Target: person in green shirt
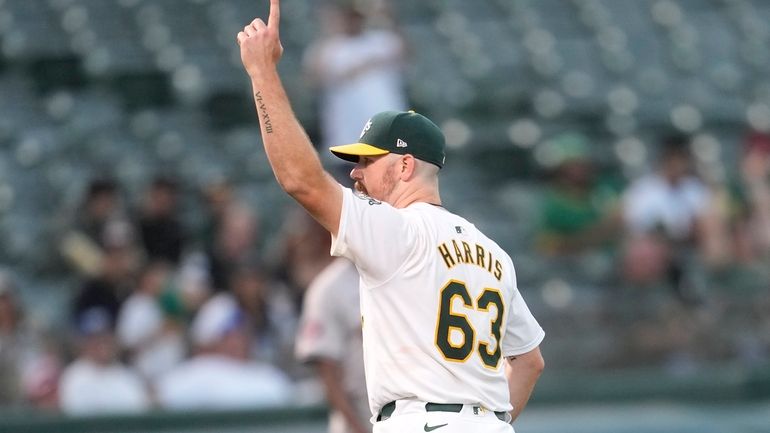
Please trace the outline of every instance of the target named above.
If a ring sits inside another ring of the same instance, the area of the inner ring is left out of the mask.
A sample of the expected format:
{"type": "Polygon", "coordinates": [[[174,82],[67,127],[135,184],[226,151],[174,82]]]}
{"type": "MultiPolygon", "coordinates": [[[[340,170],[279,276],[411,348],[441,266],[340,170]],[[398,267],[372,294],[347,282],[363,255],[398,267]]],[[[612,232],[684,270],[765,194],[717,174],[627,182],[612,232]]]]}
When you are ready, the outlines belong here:
{"type": "Polygon", "coordinates": [[[616,206],[619,194],[616,188],[598,177],[591,157],[588,139],[584,135],[574,132],[566,132],[555,137],[544,144],[552,176],[541,203],[536,243],[539,251],[550,256],[580,253],[584,251],[609,246],[618,235],[621,224],[620,213],[616,206]]]}

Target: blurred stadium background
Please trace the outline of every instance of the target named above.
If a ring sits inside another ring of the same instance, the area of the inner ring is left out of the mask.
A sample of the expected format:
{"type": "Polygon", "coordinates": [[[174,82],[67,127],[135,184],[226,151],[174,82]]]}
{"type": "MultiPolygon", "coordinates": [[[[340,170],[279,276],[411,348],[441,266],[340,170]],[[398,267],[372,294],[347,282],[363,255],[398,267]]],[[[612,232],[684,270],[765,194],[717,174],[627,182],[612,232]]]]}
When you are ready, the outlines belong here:
{"type": "MultiPolygon", "coordinates": [[[[538,204],[546,190],[550,164],[549,141],[566,132],[587,136],[594,168],[620,190],[654,166],[662,131],[675,131],[693,137],[691,149],[701,176],[712,185],[740,176],[741,158],[749,131],[770,131],[770,2],[759,0],[486,0],[392,0],[393,16],[409,47],[408,95],[412,106],[437,121],[448,136],[450,148],[442,186],[446,204],[485,230],[511,254],[517,267],[520,289],[548,334],[542,347],[548,368],[517,428],[521,432],[769,432],[770,424],[770,255],[713,270],[700,262],[685,270],[697,293],[697,302],[683,302],[665,280],[639,287],[626,284],[620,273],[620,236],[615,246],[565,255],[546,254],[538,248],[538,204]]],[[[267,254],[295,205],[278,189],[262,151],[247,79],[241,67],[234,36],[252,16],[267,16],[267,0],[0,0],[0,263],[13,277],[29,318],[48,327],[65,329],[73,296],[82,280],[62,259],[58,242],[64,214],[77,207],[91,179],[111,174],[131,204],[156,174],[172,174],[180,181],[185,221],[193,225],[202,220],[194,192],[211,182],[227,178],[260,219],[260,254],[267,254]]],[[[315,406],[187,416],[160,413],[131,417],[72,419],[24,405],[9,405],[0,417],[0,431],[323,431],[323,410],[315,406]]],[[[280,68],[297,114],[313,138],[318,134],[317,99],[302,77],[302,52],[319,34],[316,3],[308,1],[284,0],[282,34],[285,53],[280,68]]]]}

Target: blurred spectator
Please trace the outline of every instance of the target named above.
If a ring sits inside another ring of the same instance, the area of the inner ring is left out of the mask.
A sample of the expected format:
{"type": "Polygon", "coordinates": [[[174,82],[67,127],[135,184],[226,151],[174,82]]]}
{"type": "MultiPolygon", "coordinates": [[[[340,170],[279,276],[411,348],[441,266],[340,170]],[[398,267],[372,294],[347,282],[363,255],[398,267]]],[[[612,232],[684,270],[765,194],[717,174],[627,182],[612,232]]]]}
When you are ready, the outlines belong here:
{"type": "Polygon", "coordinates": [[[181,362],[186,354],[184,335],[183,311],[178,308],[175,301],[169,297],[175,297],[175,289],[170,286],[173,280],[172,269],[164,262],[152,262],[144,270],[139,279],[138,286],[121,307],[117,324],[117,336],[122,347],[128,350],[132,364],[146,379],[151,380],[156,378],[181,362]]]}
{"type": "MultiPolygon", "coordinates": [[[[736,328],[743,330],[736,339],[735,332],[731,332],[728,336],[729,340],[736,345],[738,358],[746,365],[767,366],[770,361],[770,317],[767,313],[770,309],[770,291],[765,288],[759,291],[758,296],[752,297],[749,303],[748,314],[732,314],[732,320],[738,319],[742,326],[736,328]]],[[[745,302],[745,298],[737,302],[745,302]]]]}
{"type": "Polygon", "coordinates": [[[77,324],[78,340],[78,356],[63,372],[60,383],[60,399],[61,409],[66,413],[72,415],[86,415],[116,413],[135,413],[147,410],[151,407],[151,400],[147,388],[138,374],[121,363],[118,359],[118,348],[113,330],[113,322],[109,312],[102,308],[96,307],[84,311],[79,315],[77,324]]]}
{"type": "Polygon", "coordinates": [[[156,177],[146,192],[139,217],[139,229],[142,243],[146,254],[149,260],[160,260],[175,264],[179,263],[185,244],[185,232],[178,216],[178,186],[172,179],[164,177],[156,177]]]}
{"type": "Polygon", "coordinates": [[[84,312],[94,307],[101,307],[109,313],[111,320],[115,320],[122,303],[129,294],[134,283],[135,273],[139,265],[139,258],[135,249],[129,246],[110,246],[105,249],[100,272],[96,277],[91,278],[84,283],[74,301],[74,317],[78,318],[84,312]]]}
{"type": "Polygon", "coordinates": [[[609,186],[598,184],[596,168],[591,159],[588,139],[579,132],[564,133],[545,143],[553,167],[551,182],[541,205],[538,241],[539,250],[549,255],[572,254],[610,245],[620,232],[622,222],[619,210],[616,206],[620,195],[609,186]]]}
{"type": "Polygon", "coordinates": [[[744,229],[741,234],[741,239],[745,239],[746,255],[751,259],[770,260],[770,135],[763,133],[752,133],[747,137],[745,149],[741,162],[742,185],[747,209],[744,229]]]}
{"type": "Polygon", "coordinates": [[[694,374],[705,365],[706,359],[718,359],[725,356],[724,353],[707,353],[719,350],[724,350],[727,345],[716,334],[720,331],[719,320],[723,318],[718,312],[701,309],[692,309],[681,303],[670,300],[656,303],[654,311],[650,311],[646,317],[637,319],[628,328],[628,332],[619,341],[625,352],[622,366],[641,366],[658,365],[664,368],[669,374],[678,376],[694,374]]]}
{"type": "Polygon", "coordinates": [[[248,261],[255,252],[259,238],[259,230],[258,217],[246,204],[239,201],[235,196],[232,185],[225,181],[210,184],[205,188],[204,195],[206,206],[206,221],[202,236],[212,284],[215,290],[226,290],[230,285],[228,277],[241,262],[248,261]]]}
{"type": "Polygon", "coordinates": [[[23,309],[14,284],[7,273],[0,271],[0,406],[14,406],[27,404],[44,409],[53,409],[58,407],[58,377],[61,366],[60,354],[43,333],[37,329],[25,319],[23,309]]]}
{"type": "Polygon", "coordinates": [[[251,356],[255,359],[281,366],[286,370],[294,359],[291,351],[295,333],[297,320],[297,314],[284,286],[273,283],[268,276],[262,269],[259,264],[244,264],[237,269],[232,277],[231,292],[243,312],[250,329],[253,340],[251,356]]]}
{"type": "Polygon", "coordinates": [[[767,268],[770,258],[770,136],[760,133],[750,133],[747,138],[736,168],[739,173],[732,173],[725,179],[718,179],[712,186],[716,197],[706,217],[708,262],[715,271],[725,271],[746,270],[757,265],[767,268]]]}
{"type": "Polygon", "coordinates": [[[299,359],[314,365],[324,385],[328,402],[332,409],[329,420],[329,433],[363,433],[371,431],[370,417],[364,373],[360,307],[359,306],[359,276],[353,264],[346,259],[338,258],[323,270],[311,284],[305,295],[302,317],[296,344],[296,354],[299,359]]]}
{"type": "Polygon", "coordinates": [[[120,197],[118,185],[111,179],[93,179],[89,185],[82,203],[77,209],[73,218],[66,230],[60,244],[60,249],[64,257],[78,272],[87,276],[94,276],[99,274],[104,258],[104,249],[118,245],[126,245],[133,242],[134,230],[127,217],[120,197]]]}
{"type": "Polygon", "coordinates": [[[244,315],[230,294],[220,293],[209,300],[200,310],[192,323],[191,338],[195,353],[192,358],[173,369],[158,380],[156,388],[160,403],[163,407],[174,410],[207,409],[233,409],[286,404],[290,403],[293,396],[290,381],[284,373],[268,364],[249,359],[251,338],[247,328],[244,315]]]}
{"type": "Polygon", "coordinates": [[[202,304],[208,300],[214,290],[212,284],[209,261],[206,255],[200,251],[185,256],[174,278],[173,290],[165,290],[161,298],[164,308],[171,316],[191,319],[192,314],[199,309],[202,304]]]}
{"type": "Polygon", "coordinates": [[[328,232],[300,207],[296,206],[291,208],[290,212],[284,221],[277,251],[272,255],[279,258],[279,263],[273,264],[280,273],[279,277],[283,279],[289,287],[296,310],[300,312],[304,293],[311,281],[334,259],[329,255],[331,240],[328,232]]]}
{"type": "Polygon", "coordinates": [[[670,136],[663,141],[657,170],[634,181],[628,189],[624,198],[624,217],[629,236],[624,265],[624,275],[630,282],[646,284],[666,280],[671,284],[680,299],[692,301],[691,284],[686,275],[688,264],[701,253],[704,241],[703,220],[712,198],[707,186],[692,173],[692,163],[689,148],[690,142],[687,136],[670,136]]]}
{"type": "Polygon", "coordinates": [[[349,1],[335,9],[327,10],[323,35],[304,54],[304,65],[308,81],[320,91],[319,115],[321,124],[322,148],[352,142],[359,137],[361,127],[372,114],[385,110],[405,110],[407,106],[403,76],[405,48],[403,39],[392,30],[385,28],[374,29],[367,25],[367,20],[373,21],[374,16],[367,16],[357,2],[349,1]]]}

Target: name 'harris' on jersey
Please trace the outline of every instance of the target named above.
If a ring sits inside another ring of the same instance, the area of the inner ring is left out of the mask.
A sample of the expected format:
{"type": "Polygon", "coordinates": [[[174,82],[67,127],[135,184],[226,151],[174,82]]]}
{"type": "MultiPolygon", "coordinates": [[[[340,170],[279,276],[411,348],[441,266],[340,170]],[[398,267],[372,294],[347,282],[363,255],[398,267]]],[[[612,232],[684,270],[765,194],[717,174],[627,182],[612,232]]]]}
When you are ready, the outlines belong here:
{"type": "MultiPolygon", "coordinates": [[[[502,263],[498,260],[480,244],[474,244],[474,250],[466,241],[453,239],[449,242],[443,242],[438,247],[439,252],[443,259],[448,269],[450,269],[456,265],[461,263],[475,265],[494,273],[494,277],[500,282],[502,279],[502,263]],[[451,253],[448,244],[452,245],[454,254],[451,253]],[[462,250],[459,246],[462,245],[462,250]]],[[[465,229],[461,226],[454,227],[458,233],[463,233],[465,229]]]]}

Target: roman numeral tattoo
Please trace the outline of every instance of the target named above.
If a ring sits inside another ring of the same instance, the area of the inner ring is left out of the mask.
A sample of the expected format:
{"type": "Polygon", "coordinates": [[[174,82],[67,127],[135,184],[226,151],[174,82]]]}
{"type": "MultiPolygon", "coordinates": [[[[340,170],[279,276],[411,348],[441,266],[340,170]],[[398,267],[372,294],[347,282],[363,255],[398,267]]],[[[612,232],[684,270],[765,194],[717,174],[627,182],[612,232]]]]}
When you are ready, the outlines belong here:
{"type": "Polygon", "coordinates": [[[273,133],[273,129],[267,109],[260,92],[258,92],[254,95],[257,103],[258,111],[259,116],[260,116],[265,127],[265,133],[273,133]]]}

